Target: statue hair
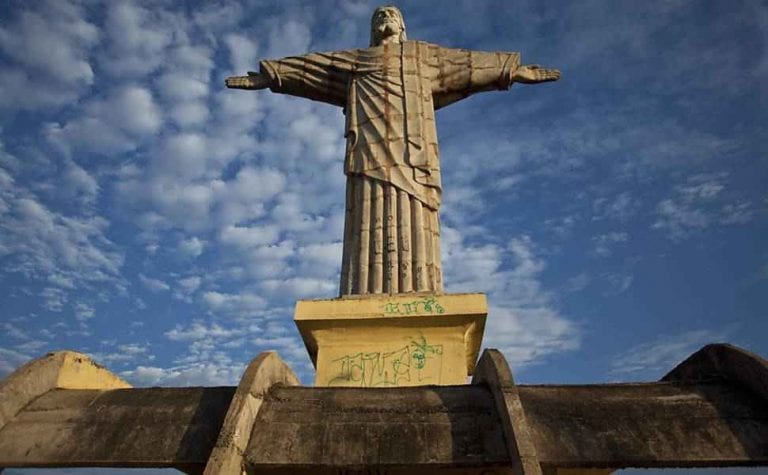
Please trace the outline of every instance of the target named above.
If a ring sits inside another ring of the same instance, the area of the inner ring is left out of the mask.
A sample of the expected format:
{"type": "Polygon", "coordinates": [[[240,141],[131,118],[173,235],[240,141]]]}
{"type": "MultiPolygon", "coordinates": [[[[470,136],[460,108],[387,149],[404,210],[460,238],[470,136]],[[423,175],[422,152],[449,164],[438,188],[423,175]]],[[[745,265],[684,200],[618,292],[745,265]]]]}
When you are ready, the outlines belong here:
{"type": "Polygon", "coordinates": [[[376,39],[376,34],[374,30],[373,23],[375,17],[377,13],[381,10],[385,8],[393,9],[397,12],[401,26],[400,39],[399,37],[401,43],[407,40],[406,33],[406,29],[403,15],[400,9],[393,5],[383,5],[376,8],[373,13],[371,17],[370,38],[370,46],[377,46],[376,39]]]}

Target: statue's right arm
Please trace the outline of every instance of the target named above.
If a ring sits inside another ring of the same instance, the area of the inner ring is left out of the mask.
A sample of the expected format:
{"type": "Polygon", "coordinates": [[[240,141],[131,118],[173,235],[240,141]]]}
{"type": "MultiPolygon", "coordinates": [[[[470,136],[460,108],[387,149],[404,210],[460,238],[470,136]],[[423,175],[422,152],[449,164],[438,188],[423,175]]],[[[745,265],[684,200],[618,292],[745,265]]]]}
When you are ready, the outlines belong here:
{"type": "Polygon", "coordinates": [[[271,80],[267,75],[256,72],[249,71],[247,76],[233,76],[225,79],[225,87],[237,89],[258,90],[268,88],[271,84],[271,80]]]}

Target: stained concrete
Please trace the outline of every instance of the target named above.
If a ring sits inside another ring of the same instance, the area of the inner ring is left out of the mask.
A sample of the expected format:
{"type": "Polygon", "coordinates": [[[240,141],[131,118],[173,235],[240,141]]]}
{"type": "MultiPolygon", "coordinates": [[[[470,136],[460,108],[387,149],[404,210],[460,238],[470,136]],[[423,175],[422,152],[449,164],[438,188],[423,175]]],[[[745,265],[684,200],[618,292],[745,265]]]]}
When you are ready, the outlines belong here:
{"type": "MultiPolygon", "coordinates": [[[[0,396],[12,394],[15,402],[28,401],[18,410],[9,411],[0,433],[0,467],[63,466],[174,467],[190,472],[214,475],[249,473],[333,473],[375,469],[379,473],[465,473],[542,474],[593,473],[566,469],[644,467],[768,466],[768,397],[763,389],[768,373],[766,360],[728,345],[709,345],[690,357],[659,383],[572,385],[515,385],[508,367],[500,353],[489,350],[480,359],[473,385],[374,389],[285,386],[299,382],[274,352],[261,355],[250,364],[238,388],[51,389],[35,396],[43,388],[58,384],[48,356],[22,368],[0,385],[0,396]],[[50,385],[35,384],[39,377],[50,385]]],[[[65,367],[104,371],[79,358],[63,360],[65,367]]]]}
{"type": "Polygon", "coordinates": [[[388,389],[328,388],[275,388],[267,397],[256,421],[246,455],[247,462],[255,468],[284,467],[289,465],[326,467],[407,466],[423,468],[433,466],[473,467],[503,465],[509,460],[499,418],[491,395],[483,386],[453,386],[388,389]]]}
{"type": "Polygon", "coordinates": [[[661,383],[566,386],[517,386],[540,462],[544,465],[564,467],[648,467],[754,465],[768,465],[768,408],[766,402],[732,384],[712,383],[661,383]]]}
{"type": "Polygon", "coordinates": [[[47,392],[28,405],[0,430],[0,467],[46,466],[181,467],[191,464],[204,466],[215,442],[234,392],[234,387],[192,388],[152,388],[105,390],[82,390],[58,389],[47,392]]]}

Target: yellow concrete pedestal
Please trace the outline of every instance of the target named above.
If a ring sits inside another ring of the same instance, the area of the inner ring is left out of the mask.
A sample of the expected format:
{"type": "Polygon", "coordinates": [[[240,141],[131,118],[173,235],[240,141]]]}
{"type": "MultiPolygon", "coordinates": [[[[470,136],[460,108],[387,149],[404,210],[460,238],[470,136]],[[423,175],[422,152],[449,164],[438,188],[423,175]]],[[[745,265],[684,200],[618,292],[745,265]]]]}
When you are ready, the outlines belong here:
{"type": "Polygon", "coordinates": [[[315,386],[394,387],[429,385],[449,385],[464,384],[473,372],[480,348],[487,314],[487,302],[484,294],[399,294],[359,296],[328,300],[303,300],[296,303],[295,320],[316,370],[315,386]]]}

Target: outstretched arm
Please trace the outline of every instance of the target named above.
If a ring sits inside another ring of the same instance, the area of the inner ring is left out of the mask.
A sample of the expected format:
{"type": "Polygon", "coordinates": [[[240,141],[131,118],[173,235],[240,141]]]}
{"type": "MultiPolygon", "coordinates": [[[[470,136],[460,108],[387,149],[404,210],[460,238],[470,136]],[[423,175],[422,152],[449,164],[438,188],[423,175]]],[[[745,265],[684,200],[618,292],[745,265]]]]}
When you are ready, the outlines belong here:
{"type": "Polygon", "coordinates": [[[239,89],[256,90],[264,89],[270,86],[271,81],[269,77],[263,74],[257,72],[249,71],[247,76],[233,76],[225,79],[225,85],[229,88],[239,89]]]}
{"type": "Polygon", "coordinates": [[[532,84],[544,82],[555,81],[560,78],[560,71],[556,69],[546,69],[534,64],[521,66],[514,71],[511,78],[513,82],[528,84],[532,84]]]}

